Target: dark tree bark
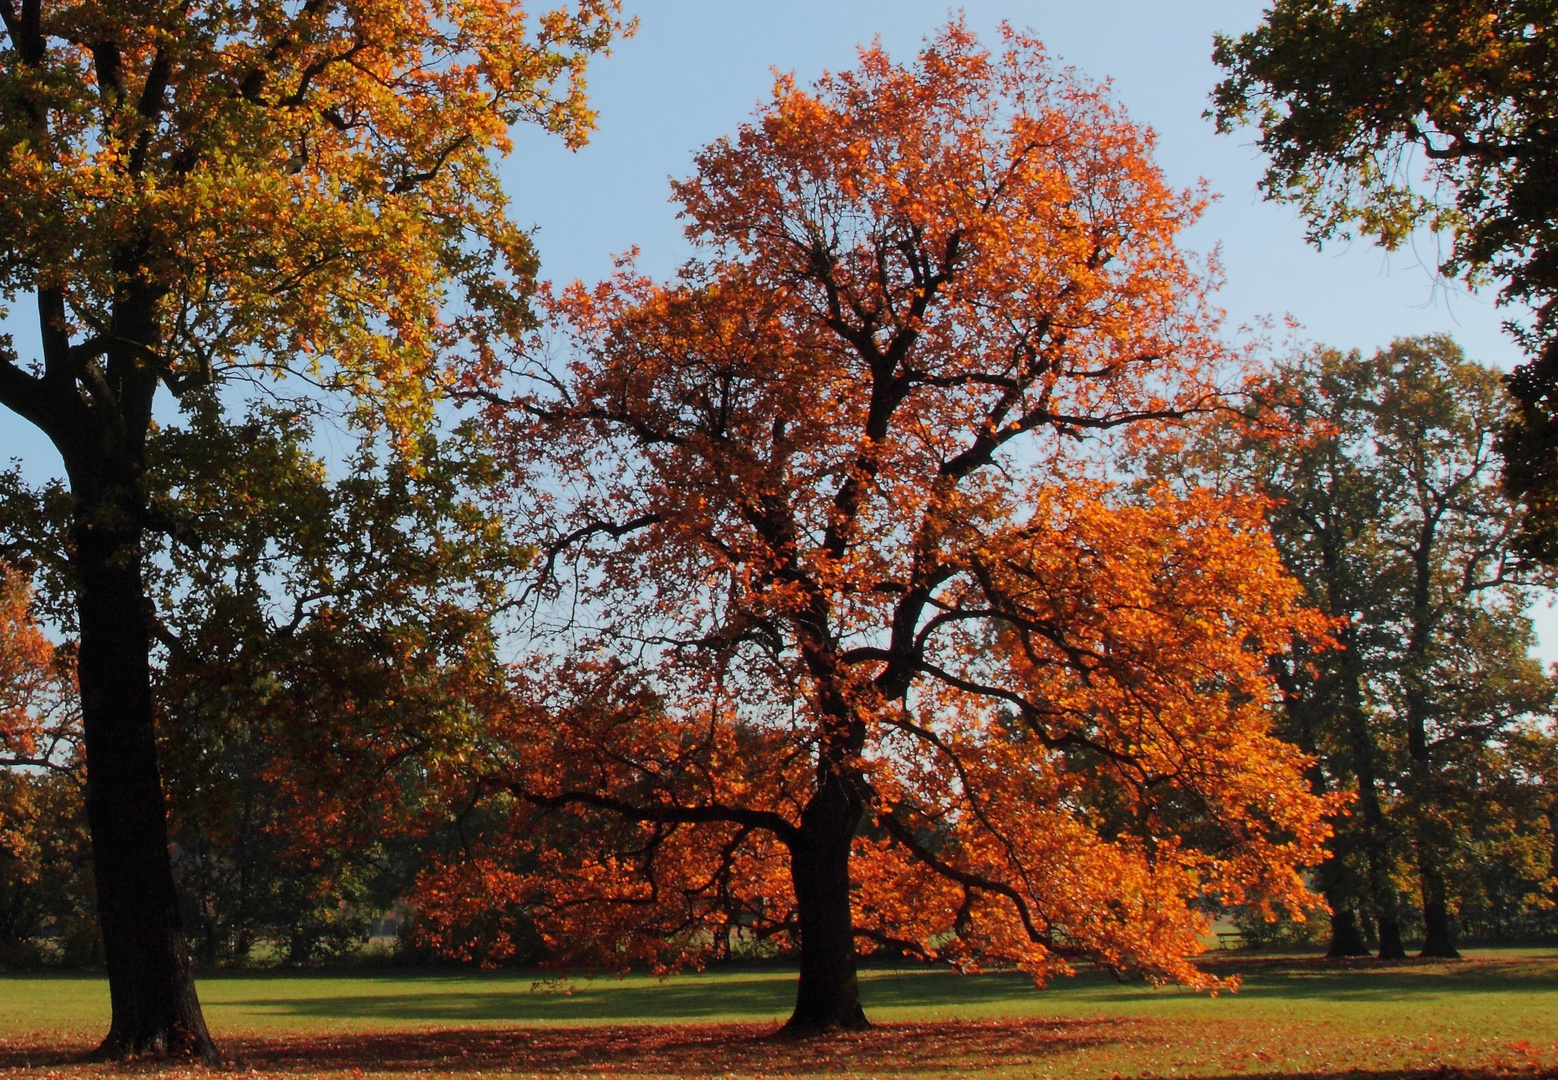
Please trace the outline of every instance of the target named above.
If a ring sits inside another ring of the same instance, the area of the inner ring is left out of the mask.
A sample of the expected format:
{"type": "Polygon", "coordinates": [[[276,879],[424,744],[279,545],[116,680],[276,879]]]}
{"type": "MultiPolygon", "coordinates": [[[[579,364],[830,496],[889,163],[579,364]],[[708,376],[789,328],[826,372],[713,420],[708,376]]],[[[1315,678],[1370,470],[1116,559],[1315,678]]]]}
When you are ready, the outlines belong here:
{"type": "MultiPolygon", "coordinates": [[[[1298,746],[1312,760],[1304,776],[1312,794],[1322,797],[1329,793],[1331,784],[1325,770],[1316,732],[1316,710],[1327,709],[1326,687],[1307,684],[1295,675],[1296,660],[1292,666],[1285,659],[1273,658],[1272,669],[1283,695],[1284,709],[1298,746]]],[[[1320,889],[1330,910],[1330,937],[1326,956],[1331,957],[1366,955],[1369,951],[1358,923],[1347,881],[1348,876],[1345,864],[1335,849],[1343,832],[1344,822],[1333,819],[1333,850],[1319,867],[1318,874],[1320,889]]],[[[1337,575],[1332,572],[1330,581],[1335,582],[1337,575]]]]}
{"type": "Polygon", "coordinates": [[[171,868],[164,797],[157,765],[154,717],[150,686],[149,601],[143,586],[141,557],[147,514],[141,475],[159,369],[149,360],[161,342],[156,319],[159,296],[141,282],[136,259],[127,256],[114,267],[124,284],[114,295],[112,326],[105,345],[82,360],[71,355],[63,293],[41,288],[38,298],[45,367],[42,377],[31,376],[10,365],[1,373],[0,401],[44,430],[62,454],[75,503],[71,557],[76,576],[80,639],[78,665],[88,778],[87,803],[99,914],[112,1006],[111,1029],[96,1054],[104,1059],[151,1053],[216,1061],[195,991],[171,868]]]}
{"type": "Polygon", "coordinates": [[[1443,841],[1436,823],[1439,791],[1428,736],[1428,719],[1432,709],[1430,690],[1423,672],[1428,662],[1429,641],[1439,615],[1432,601],[1432,554],[1437,537],[1437,515],[1426,513],[1412,554],[1414,570],[1410,633],[1407,645],[1405,680],[1405,707],[1415,844],[1425,926],[1425,942],[1420,957],[1460,958],[1453,942],[1448,903],[1448,891],[1442,868],[1443,841]]]}
{"type": "Polygon", "coordinates": [[[1555,881],[1549,897],[1558,906],[1558,800],[1548,806],[1547,812],[1551,844],[1549,874],[1555,881]]]}
{"type": "Polygon", "coordinates": [[[110,1031],[97,1053],[106,1058],[151,1054],[215,1060],[217,1056],[195,993],[169,857],[164,799],[158,771],[148,669],[148,644],[137,542],[125,532],[95,522],[90,508],[82,511],[75,531],[80,582],[80,674],[88,769],[87,809],[91,832],[99,918],[103,936],[112,1010],[110,1031]]]}
{"type": "Polygon", "coordinates": [[[1338,958],[1368,955],[1370,951],[1362,932],[1355,910],[1350,907],[1339,907],[1333,906],[1330,918],[1331,935],[1326,957],[1338,958]]]}
{"type": "Polygon", "coordinates": [[[1419,955],[1423,957],[1459,959],[1460,955],[1454,944],[1453,930],[1448,906],[1446,885],[1442,875],[1434,868],[1425,868],[1422,875],[1423,907],[1425,923],[1425,938],[1423,947],[1419,955]]]}
{"type": "Polygon", "coordinates": [[[790,843],[791,869],[800,925],[801,957],[796,1006],[782,1033],[793,1037],[832,1032],[862,1030],[869,1027],[859,999],[856,952],[850,898],[849,860],[852,841],[863,812],[861,803],[837,774],[824,780],[804,810],[799,835],[790,843]]]}
{"type": "Polygon", "coordinates": [[[1374,742],[1362,701],[1362,676],[1349,629],[1343,633],[1342,706],[1346,720],[1354,775],[1357,786],[1357,811],[1362,819],[1364,850],[1369,876],[1369,894],[1378,931],[1378,958],[1386,960],[1404,959],[1406,955],[1399,923],[1397,891],[1392,880],[1386,822],[1377,791],[1374,742]]]}

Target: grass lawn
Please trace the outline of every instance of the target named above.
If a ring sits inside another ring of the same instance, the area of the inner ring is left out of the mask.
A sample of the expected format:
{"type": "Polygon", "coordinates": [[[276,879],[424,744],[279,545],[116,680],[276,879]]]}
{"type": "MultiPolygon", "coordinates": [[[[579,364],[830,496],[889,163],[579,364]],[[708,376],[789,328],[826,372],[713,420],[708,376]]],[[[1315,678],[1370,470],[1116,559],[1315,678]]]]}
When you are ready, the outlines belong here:
{"type": "MultiPolygon", "coordinates": [[[[322,1076],[431,1074],[476,1080],[496,1075],[726,1077],[794,1075],[1044,1077],[1233,1076],[1474,1077],[1558,1075],[1558,950],[1471,950],[1465,962],[1333,963],[1311,958],[1216,957],[1209,964],[1245,977],[1240,993],[1213,998],[1178,989],[1122,985],[1089,971],[1038,992],[1022,976],[871,969],[863,973],[863,994],[875,1031],[796,1045],[769,1039],[792,1003],[794,973],[777,967],[727,970],[660,981],[642,977],[545,983],[517,974],[209,975],[198,984],[212,1031],[243,1073],[322,1076]]],[[[107,994],[101,977],[0,977],[0,1069],[36,1076],[105,1075],[110,1069],[69,1063],[107,1029],[107,994]]]]}

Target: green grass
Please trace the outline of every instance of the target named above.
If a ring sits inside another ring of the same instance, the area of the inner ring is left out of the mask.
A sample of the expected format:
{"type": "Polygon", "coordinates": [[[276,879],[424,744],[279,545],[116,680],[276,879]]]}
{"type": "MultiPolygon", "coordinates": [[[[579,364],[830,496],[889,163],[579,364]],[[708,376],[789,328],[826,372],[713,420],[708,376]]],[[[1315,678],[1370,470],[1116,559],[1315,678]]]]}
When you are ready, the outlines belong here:
{"type": "MultiPolygon", "coordinates": [[[[998,973],[964,977],[942,971],[869,969],[861,977],[867,1015],[880,1024],[1011,1021],[1031,1041],[1041,1031],[1054,1035],[1045,1061],[1073,1076],[1148,1073],[1152,1075],[1322,1074],[1351,1068],[1369,1072],[1449,1066],[1467,1068],[1558,1066],[1558,950],[1473,950],[1463,963],[1333,964],[1313,959],[1216,958],[1219,972],[1241,971],[1245,982],[1238,994],[1206,995],[1181,989],[1119,984],[1092,970],[1037,991],[1022,975],[998,973]]],[[[371,1059],[372,1039],[395,1033],[497,1028],[554,1029],[563,1026],[774,1024],[787,1014],[795,990],[792,970],[746,967],[660,980],[641,976],[538,982],[534,975],[505,973],[211,974],[198,982],[208,1021],[219,1040],[257,1043],[357,1038],[371,1059]]],[[[107,993],[100,976],[0,977],[0,1040],[12,1045],[86,1044],[107,1027],[107,993]]],[[[979,1075],[1007,1075],[1005,1051],[994,1050],[979,1075]]]]}

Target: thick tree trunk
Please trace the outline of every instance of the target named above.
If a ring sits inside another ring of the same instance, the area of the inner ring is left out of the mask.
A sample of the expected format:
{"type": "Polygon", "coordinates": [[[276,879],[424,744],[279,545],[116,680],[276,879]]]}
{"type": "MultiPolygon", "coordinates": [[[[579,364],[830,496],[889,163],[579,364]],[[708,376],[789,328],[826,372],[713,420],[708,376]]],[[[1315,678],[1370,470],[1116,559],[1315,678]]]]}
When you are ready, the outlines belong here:
{"type": "Polygon", "coordinates": [[[1369,895],[1378,929],[1378,958],[1386,960],[1406,959],[1399,923],[1397,891],[1392,880],[1392,870],[1386,834],[1387,825],[1376,788],[1373,741],[1366,714],[1361,705],[1361,678],[1349,652],[1345,706],[1357,788],[1357,806],[1363,825],[1363,846],[1369,873],[1369,895]]]}
{"type": "Polygon", "coordinates": [[[79,507],[75,533],[81,642],[79,662],[88,774],[87,807],[91,832],[96,887],[112,1008],[111,1029],[96,1054],[103,1058],[153,1054],[217,1060],[198,1002],[179,914],[169,853],[164,799],[158,772],[149,673],[149,644],[139,551],[139,527],[135,507],[101,501],[79,507]]]}
{"type": "Polygon", "coordinates": [[[1330,938],[1326,955],[1331,958],[1367,955],[1369,951],[1362,934],[1353,905],[1353,899],[1346,887],[1346,869],[1341,859],[1333,853],[1321,864],[1318,873],[1320,887],[1330,909],[1330,938]]]}
{"type": "Polygon", "coordinates": [[[1434,873],[1431,881],[1428,873],[1422,877],[1422,950],[1418,957],[1439,957],[1445,960],[1460,960],[1460,951],[1455,950],[1455,936],[1450,923],[1450,913],[1449,904],[1444,897],[1444,878],[1434,873]]]}
{"type": "Polygon", "coordinates": [[[1425,927],[1425,941],[1419,956],[1435,958],[1459,959],[1460,955],[1454,944],[1452,925],[1448,905],[1446,884],[1443,875],[1431,862],[1422,868],[1421,881],[1425,927]]]}
{"type": "Polygon", "coordinates": [[[1551,846],[1549,872],[1549,876],[1554,879],[1554,884],[1550,894],[1550,898],[1554,904],[1558,906],[1558,802],[1553,802],[1549,807],[1547,812],[1551,846]]]}
{"type": "Polygon", "coordinates": [[[1408,743],[1412,802],[1415,820],[1415,845],[1425,927],[1425,938],[1420,957],[1455,959],[1460,955],[1454,946],[1448,901],[1448,891],[1441,854],[1445,846],[1437,820],[1438,786],[1427,738],[1425,717],[1427,712],[1420,690],[1408,694],[1408,743]]]}
{"type": "Polygon", "coordinates": [[[1377,958],[1384,960],[1397,960],[1406,958],[1406,951],[1396,910],[1393,905],[1388,914],[1381,912],[1376,919],[1378,934],[1378,947],[1377,958]]]}
{"type": "Polygon", "coordinates": [[[837,777],[822,784],[803,812],[799,838],[790,846],[791,870],[800,925],[801,959],[795,1010],[782,1031],[789,1036],[805,1036],[830,1032],[865,1029],[870,1026],[860,1005],[850,893],[849,864],[851,843],[862,812],[860,803],[837,777]]]}
{"type": "Polygon", "coordinates": [[[1337,958],[1369,955],[1370,949],[1365,941],[1354,909],[1347,907],[1333,907],[1330,918],[1330,940],[1326,956],[1333,958],[1337,958]]]}

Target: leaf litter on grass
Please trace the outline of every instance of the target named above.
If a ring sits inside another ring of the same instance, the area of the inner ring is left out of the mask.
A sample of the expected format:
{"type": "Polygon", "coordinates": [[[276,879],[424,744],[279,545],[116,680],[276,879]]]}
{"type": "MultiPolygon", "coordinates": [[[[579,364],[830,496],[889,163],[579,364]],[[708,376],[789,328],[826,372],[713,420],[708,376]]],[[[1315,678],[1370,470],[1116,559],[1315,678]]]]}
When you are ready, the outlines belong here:
{"type": "MultiPolygon", "coordinates": [[[[1270,1039],[1239,1024],[1192,1025],[1159,1019],[1061,1019],[882,1024],[867,1031],[804,1041],[778,1039],[771,1023],[558,1026],[520,1029],[484,1028],[413,1032],[226,1039],[227,1073],[279,1078],[424,1077],[481,1080],[496,1076],[685,1078],[850,1076],[886,1078],[976,1076],[1081,1080],[1133,1077],[1286,1077],[1295,1080],[1535,1080],[1558,1076],[1558,1046],[1546,1049],[1528,1041],[1500,1048],[1465,1046],[1459,1060],[1424,1043],[1362,1040],[1329,1047],[1321,1059],[1303,1056],[1304,1044],[1324,1031],[1287,1028],[1287,1039],[1270,1039]]],[[[54,1080],[102,1080],[121,1075],[164,1078],[211,1077],[210,1070],[145,1063],[116,1066],[76,1064],[86,1047],[22,1046],[14,1039],[0,1048],[0,1071],[54,1080]]]]}

